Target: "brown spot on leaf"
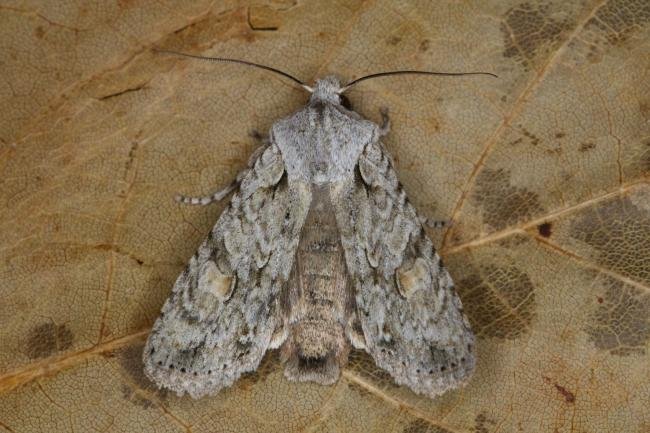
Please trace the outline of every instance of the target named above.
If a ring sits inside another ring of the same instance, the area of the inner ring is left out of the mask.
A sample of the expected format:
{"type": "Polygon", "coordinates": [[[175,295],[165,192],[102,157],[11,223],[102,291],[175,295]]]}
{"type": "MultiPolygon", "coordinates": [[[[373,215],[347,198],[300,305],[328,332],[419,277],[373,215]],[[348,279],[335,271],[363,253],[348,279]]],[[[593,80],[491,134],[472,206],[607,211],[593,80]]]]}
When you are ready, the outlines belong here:
{"type": "Polygon", "coordinates": [[[499,230],[531,218],[531,217],[544,211],[537,194],[521,187],[510,185],[510,173],[504,169],[484,169],[478,176],[476,181],[477,187],[473,196],[477,203],[483,207],[482,211],[484,222],[495,229],[499,230]]]}
{"type": "Polygon", "coordinates": [[[566,135],[567,134],[563,132],[559,132],[555,134],[555,137],[558,139],[564,138],[566,135]]]}
{"type": "Polygon", "coordinates": [[[489,433],[496,424],[495,420],[489,419],[484,413],[480,413],[474,418],[475,425],[472,431],[476,433],[489,433]]]}
{"type": "Polygon", "coordinates": [[[33,328],[30,332],[27,339],[27,354],[31,359],[44,358],[58,352],[71,348],[74,338],[73,334],[65,324],[60,325],[56,325],[52,323],[44,323],[33,328]]]}
{"type": "Polygon", "coordinates": [[[127,160],[125,164],[124,174],[123,176],[124,180],[127,180],[127,176],[128,176],[133,165],[134,160],[135,160],[139,144],[138,141],[134,140],[131,144],[128,155],[127,160]]]}
{"type": "Polygon", "coordinates": [[[590,321],[585,330],[596,347],[601,350],[606,350],[616,356],[627,356],[635,354],[645,354],[645,347],[650,337],[650,295],[634,287],[629,286],[620,281],[610,277],[603,277],[604,293],[602,297],[603,302],[598,305],[591,316],[590,321]]]}
{"type": "Polygon", "coordinates": [[[522,132],[525,137],[527,137],[531,145],[536,146],[540,143],[541,140],[535,135],[524,128],[522,128],[522,132]]]}
{"type": "Polygon", "coordinates": [[[602,53],[598,46],[594,44],[590,44],[588,53],[587,54],[587,59],[589,62],[594,64],[599,63],[602,61],[602,53]]]}
{"type": "Polygon", "coordinates": [[[592,253],[597,263],[602,266],[642,282],[650,283],[650,212],[646,209],[639,207],[628,197],[619,197],[587,210],[571,224],[570,235],[592,247],[592,253]]]}
{"type": "Polygon", "coordinates": [[[125,347],[116,351],[116,352],[111,355],[119,357],[120,364],[129,375],[131,379],[139,385],[145,387],[150,384],[149,380],[145,377],[143,370],[144,367],[142,359],[142,351],[144,347],[144,343],[125,347]]]}
{"type": "Polygon", "coordinates": [[[564,397],[566,402],[569,403],[574,403],[575,401],[575,395],[571,392],[562,386],[556,383],[554,385],[558,392],[564,397]]]}
{"type": "Polygon", "coordinates": [[[430,130],[437,132],[441,130],[440,122],[436,116],[431,116],[426,119],[426,124],[430,130]]]}
{"type": "Polygon", "coordinates": [[[35,35],[38,39],[42,39],[44,37],[45,33],[45,32],[42,26],[37,26],[35,29],[34,33],[35,35]]]}
{"type": "Polygon", "coordinates": [[[118,0],[118,6],[122,9],[128,9],[133,7],[136,3],[134,0],[118,0]]]}
{"type": "Polygon", "coordinates": [[[394,46],[401,42],[402,38],[397,36],[391,36],[387,39],[387,43],[390,45],[394,46]]]}
{"type": "Polygon", "coordinates": [[[467,314],[477,335],[482,336],[510,339],[516,338],[523,334],[530,325],[534,316],[535,302],[534,287],[527,274],[514,266],[502,267],[487,265],[478,270],[470,268],[469,276],[459,281],[458,288],[467,314]]]}
{"type": "Polygon", "coordinates": [[[444,428],[434,425],[433,425],[422,419],[414,419],[401,431],[404,433],[451,433],[450,431],[444,428]]]}
{"type": "Polygon", "coordinates": [[[536,57],[551,50],[560,40],[564,31],[569,27],[569,23],[551,18],[548,5],[543,3],[538,5],[524,3],[510,9],[505,14],[501,29],[504,39],[504,48],[503,56],[507,58],[514,58],[528,70],[536,57]]]}
{"type": "Polygon", "coordinates": [[[604,3],[597,11],[595,15],[586,24],[583,38],[588,47],[586,55],[587,60],[593,63],[601,62],[605,53],[612,47],[621,46],[630,41],[636,41],[631,36],[643,30],[650,21],[650,3],[645,0],[613,0],[604,3]]]}
{"type": "Polygon", "coordinates": [[[639,30],[647,25],[650,20],[650,3],[646,0],[612,0],[604,3],[593,18],[584,26],[589,30],[596,30],[603,34],[608,43],[612,45],[619,45],[626,41],[632,33],[639,30]]]}
{"type": "Polygon", "coordinates": [[[112,355],[118,358],[119,363],[128,376],[130,381],[138,388],[144,390],[149,394],[153,394],[159,398],[164,399],[167,395],[167,389],[160,389],[144,375],[144,366],[142,358],[143,355],[144,343],[140,343],[122,348],[116,351],[112,355]]]}
{"type": "Polygon", "coordinates": [[[580,145],[579,150],[581,152],[586,152],[596,147],[595,143],[591,142],[585,142],[580,145]]]}
{"type": "Polygon", "coordinates": [[[552,224],[547,222],[542,224],[538,225],[538,233],[542,236],[546,238],[550,237],[552,234],[552,224]]]}
{"type": "Polygon", "coordinates": [[[431,41],[427,39],[425,39],[421,41],[418,48],[420,52],[425,52],[429,50],[431,43],[431,41]]]}
{"type": "Polygon", "coordinates": [[[650,120],[650,101],[641,101],[639,104],[639,109],[642,115],[646,120],[650,120]]]}
{"type": "Polygon", "coordinates": [[[546,149],[545,148],[545,152],[552,155],[561,155],[563,152],[562,147],[556,147],[558,148],[546,149]]]}

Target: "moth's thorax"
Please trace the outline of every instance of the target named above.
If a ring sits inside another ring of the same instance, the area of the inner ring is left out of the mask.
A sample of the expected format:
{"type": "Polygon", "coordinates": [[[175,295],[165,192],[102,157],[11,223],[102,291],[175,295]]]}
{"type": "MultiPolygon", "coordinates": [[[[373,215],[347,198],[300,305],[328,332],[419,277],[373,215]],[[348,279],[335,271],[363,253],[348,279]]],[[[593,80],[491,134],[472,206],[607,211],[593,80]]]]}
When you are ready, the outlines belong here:
{"type": "Polygon", "coordinates": [[[344,108],[340,103],[339,95],[340,85],[337,77],[329,76],[316,81],[313,93],[308,104],[296,113],[275,123],[271,130],[271,139],[280,149],[288,176],[292,179],[299,179],[309,183],[322,184],[339,181],[353,176],[354,167],[364,147],[379,137],[379,129],[377,125],[344,108]]]}
{"type": "Polygon", "coordinates": [[[340,81],[334,76],[330,75],[320,79],[316,80],[310,100],[310,104],[321,102],[326,102],[334,104],[340,104],[340,99],[339,92],[341,89],[340,81]]]}

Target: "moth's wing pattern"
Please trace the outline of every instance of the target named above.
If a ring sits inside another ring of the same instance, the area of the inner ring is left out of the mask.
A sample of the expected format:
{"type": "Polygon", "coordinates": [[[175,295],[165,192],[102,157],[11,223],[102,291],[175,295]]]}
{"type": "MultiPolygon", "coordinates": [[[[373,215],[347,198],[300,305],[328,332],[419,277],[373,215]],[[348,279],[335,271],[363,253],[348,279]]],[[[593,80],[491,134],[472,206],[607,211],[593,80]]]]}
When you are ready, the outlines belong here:
{"type": "Polygon", "coordinates": [[[282,342],[273,332],[282,325],[278,293],[289,276],[300,233],[310,202],[310,191],[307,185],[288,181],[280,151],[273,143],[263,151],[252,166],[241,178],[240,187],[210,233],[175,283],[171,295],[164,305],[145,346],[143,355],[146,374],[159,385],[171,389],[181,396],[185,391],[195,398],[208,394],[213,394],[230,385],[244,372],[255,370],[268,347],[276,347],[282,342]]]}
{"type": "MultiPolygon", "coordinates": [[[[336,212],[348,269],[357,304],[357,323],[349,327],[365,336],[365,348],[378,366],[391,374],[397,383],[408,386],[415,392],[433,397],[458,386],[468,379],[475,365],[473,334],[449,275],[423,229],[415,209],[409,202],[398,180],[390,159],[379,142],[375,141],[367,145],[360,156],[355,177],[339,185],[336,191],[336,212]]],[[[351,342],[359,336],[350,335],[351,342]]]]}

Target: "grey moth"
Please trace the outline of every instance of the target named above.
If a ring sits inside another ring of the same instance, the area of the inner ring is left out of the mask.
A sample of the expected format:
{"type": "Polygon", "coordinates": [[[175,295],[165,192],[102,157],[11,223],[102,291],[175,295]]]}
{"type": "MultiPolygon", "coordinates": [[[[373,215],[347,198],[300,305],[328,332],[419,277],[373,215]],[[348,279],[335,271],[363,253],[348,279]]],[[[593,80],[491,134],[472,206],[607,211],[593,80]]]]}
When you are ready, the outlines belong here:
{"type": "MultiPolygon", "coordinates": [[[[208,197],[180,197],[181,202],[205,205],[234,191],[230,203],[177,280],[147,340],[143,355],[146,375],[159,386],[196,398],[213,394],[233,384],[243,373],[254,371],[268,349],[278,349],[288,380],[331,384],[337,381],[352,348],[367,351],[378,367],[415,392],[433,397],[467,382],[475,367],[475,339],[451,278],[423,228],[423,220],[408,199],[381,139],[388,131],[387,115],[381,127],[343,105],[341,94],[360,79],[343,86],[334,75],[317,80],[313,88],[273,68],[252,64],[280,73],[297,82],[312,94],[306,106],[272,125],[269,136],[231,186],[208,197]]],[[[211,60],[251,64],[240,60],[207,58],[211,60]]],[[[393,73],[420,73],[416,71],[398,71],[393,73]]]]}

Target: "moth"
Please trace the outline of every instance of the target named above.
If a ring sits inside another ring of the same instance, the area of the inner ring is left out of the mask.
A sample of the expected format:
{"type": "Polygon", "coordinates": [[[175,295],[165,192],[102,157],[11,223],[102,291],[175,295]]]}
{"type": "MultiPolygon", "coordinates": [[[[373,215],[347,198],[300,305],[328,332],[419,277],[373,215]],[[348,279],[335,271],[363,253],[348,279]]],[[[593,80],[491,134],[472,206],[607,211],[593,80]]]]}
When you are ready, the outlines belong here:
{"type": "Polygon", "coordinates": [[[396,73],[460,74],[417,71],[397,71],[366,76],[342,86],[334,75],[319,79],[312,87],[277,69],[240,60],[199,57],[207,60],[242,63],[267,69],[292,79],[312,94],[306,107],[272,125],[267,139],[232,185],[207,197],[179,197],[181,202],[206,205],[234,191],[230,203],[177,280],[146,342],[143,357],[146,375],[159,386],[198,398],[230,386],[244,373],[256,370],[266,350],[279,348],[286,378],[295,381],[312,381],[324,385],[336,382],[352,348],[367,351],[378,367],[389,373],[397,383],[432,398],[468,381],[475,367],[475,339],[450,276],[424,230],[423,222],[398,180],[394,165],[380,139],[390,130],[386,112],[382,126],[365,119],[347,107],[342,93],[361,80],[396,73]]]}

